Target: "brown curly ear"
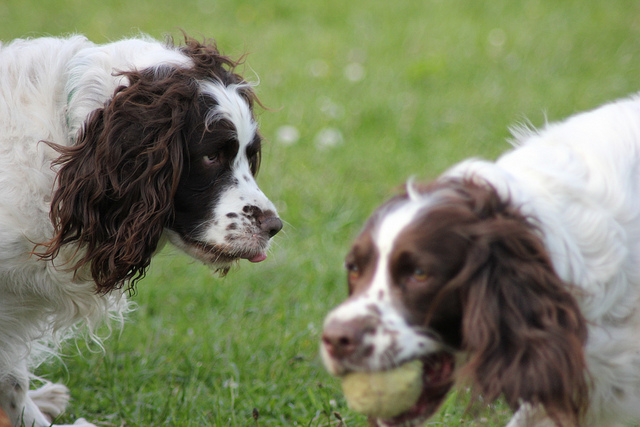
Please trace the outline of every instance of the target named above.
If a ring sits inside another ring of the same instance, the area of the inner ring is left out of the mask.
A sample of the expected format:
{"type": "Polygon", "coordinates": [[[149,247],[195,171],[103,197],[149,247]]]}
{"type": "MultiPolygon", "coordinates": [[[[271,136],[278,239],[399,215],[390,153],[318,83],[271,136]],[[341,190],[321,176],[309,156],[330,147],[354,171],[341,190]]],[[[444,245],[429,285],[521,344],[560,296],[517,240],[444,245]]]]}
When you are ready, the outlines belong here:
{"type": "Polygon", "coordinates": [[[573,296],[568,292],[567,287],[555,273],[541,240],[527,220],[507,202],[501,201],[493,189],[478,187],[466,195],[478,220],[464,225],[460,230],[471,243],[465,266],[455,280],[461,292],[463,312],[463,347],[470,356],[463,372],[486,401],[491,401],[502,394],[514,409],[524,402],[543,407],[547,415],[558,425],[569,426],[578,425],[588,403],[589,392],[588,377],[583,351],[587,335],[586,323],[573,296]]]}
{"type": "Polygon", "coordinates": [[[131,85],[118,88],[113,99],[90,116],[80,134],[76,145],[69,147],[55,146],[61,154],[59,159],[58,186],[52,199],[51,216],[56,232],[42,257],[54,259],[65,244],[76,243],[80,250],[69,269],[77,272],[81,267],[88,266],[101,294],[127,285],[130,289],[145,273],[165,227],[173,216],[172,201],[181,173],[185,147],[182,134],[183,126],[196,98],[197,89],[189,77],[179,78],[180,70],[158,69],[124,73],[131,85]]]}

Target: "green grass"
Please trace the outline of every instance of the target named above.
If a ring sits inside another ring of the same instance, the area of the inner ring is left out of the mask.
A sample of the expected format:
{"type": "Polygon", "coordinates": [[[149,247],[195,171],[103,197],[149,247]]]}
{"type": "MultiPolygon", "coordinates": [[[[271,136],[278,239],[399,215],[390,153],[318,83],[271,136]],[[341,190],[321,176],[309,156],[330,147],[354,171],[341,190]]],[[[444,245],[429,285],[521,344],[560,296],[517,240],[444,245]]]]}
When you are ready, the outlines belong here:
{"type": "MultiPolygon", "coordinates": [[[[105,340],[104,351],[70,343],[63,358],[41,368],[37,373],[70,386],[74,398],[63,421],[70,422],[81,416],[105,426],[254,426],[253,409],[259,410],[259,426],[338,426],[337,412],[348,426],[364,426],[365,419],[347,409],[337,381],[326,374],[317,354],[323,316],[347,294],[341,261],[352,239],[370,212],[411,175],[428,180],[465,156],[493,158],[507,147],[508,127],[527,118],[536,126],[640,89],[640,3],[625,0],[495,1],[461,0],[333,0],[315,1],[293,0],[236,1],[226,0],[124,0],[78,1],[4,0],[0,5],[0,39],[81,32],[99,43],[143,31],[157,37],[183,29],[192,34],[216,37],[222,50],[236,57],[249,52],[244,70],[249,79],[260,80],[258,94],[270,110],[259,113],[262,131],[267,140],[259,183],[277,205],[286,225],[282,234],[276,237],[270,259],[259,265],[244,264],[224,279],[216,278],[205,268],[168,249],[155,259],[134,300],[139,306],[122,331],[105,340]],[[328,128],[340,132],[337,146],[318,148],[318,135],[328,128]],[[286,146],[278,136],[282,126],[292,126],[300,133],[297,142],[286,146]]],[[[510,416],[504,404],[466,412],[468,398],[464,391],[450,398],[429,425],[502,426],[510,416]]]]}

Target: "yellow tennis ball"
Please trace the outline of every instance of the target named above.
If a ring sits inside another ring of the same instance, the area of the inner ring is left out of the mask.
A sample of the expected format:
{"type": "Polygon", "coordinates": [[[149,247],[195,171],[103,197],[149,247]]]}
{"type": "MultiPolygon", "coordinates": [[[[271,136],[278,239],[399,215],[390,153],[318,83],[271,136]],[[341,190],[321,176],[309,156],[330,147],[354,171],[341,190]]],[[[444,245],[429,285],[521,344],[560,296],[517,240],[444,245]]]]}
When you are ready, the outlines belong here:
{"type": "Polygon", "coordinates": [[[407,410],[417,402],[422,390],[422,361],[414,360],[392,370],[376,372],[355,372],[345,375],[342,380],[342,388],[348,404],[352,410],[369,416],[386,419],[399,415],[407,410]]]}

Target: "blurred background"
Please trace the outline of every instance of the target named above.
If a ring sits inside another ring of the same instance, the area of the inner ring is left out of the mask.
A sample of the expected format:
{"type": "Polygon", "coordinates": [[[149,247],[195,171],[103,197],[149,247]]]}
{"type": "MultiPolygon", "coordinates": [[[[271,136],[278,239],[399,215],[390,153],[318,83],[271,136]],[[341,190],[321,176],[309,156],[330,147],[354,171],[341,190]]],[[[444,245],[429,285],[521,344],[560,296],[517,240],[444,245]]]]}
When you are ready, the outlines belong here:
{"type": "MultiPolygon", "coordinates": [[[[168,247],[157,256],[133,298],[139,307],[122,330],[104,331],[104,346],[71,342],[62,358],[40,368],[38,375],[70,386],[73,400],[62,421],[71,422],[81,416],[103,426],[193,425],[284,426],[364,425],[367,420],[347,409],[337,381],[326,374],[317,353],[324,315],[347,295],[342,260],[365,218],[411,176],[429,180],[464,157],[477,156],[492,159],[508,148],[509,127],[524,122],[540,126],[640,89],[640,2],[581,0],[546,1],[474,0],[264,0],[260,1],[204,0],[100,0],[3,0],[0,4],[0,40],[81,33],[99,44],[144,32],[158,39],[172,34],[178,41],[182,30],[197,38],[215,38],[222,52],[236,58],[248,54],[241,70],[249,81],[259,82],[257,93],[268,110],[257,111],[265,146],[258,180],[263,190],[276,204],[286,225],[274,242],[269,259],[257,266],[244,262],[224,278],[217,278],[207,269],[168,247]]],[[[436,425],[503,425],[511,413],[503,404],[469,409],[465,389],[450,398],[432,422],[436,425]]]]}

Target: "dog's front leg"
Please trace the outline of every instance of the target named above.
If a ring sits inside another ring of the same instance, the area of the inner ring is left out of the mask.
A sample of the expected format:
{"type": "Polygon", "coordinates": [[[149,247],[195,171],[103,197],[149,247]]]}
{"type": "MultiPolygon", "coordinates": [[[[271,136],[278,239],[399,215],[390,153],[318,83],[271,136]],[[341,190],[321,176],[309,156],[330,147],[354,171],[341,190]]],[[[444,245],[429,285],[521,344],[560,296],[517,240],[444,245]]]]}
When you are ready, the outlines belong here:
{"type": "MultiPolygon", "coordinates": [[[[29,391],[29,371],[25,368],[16,368],[14,372],[0,379],[0,405],[9,418],[13,426],[44,427],[52,426],[52,421],[64,411],[69,400],[68,389],[63,385],[48,383],[36,390],[29,391]]],[[[92,424],[88,423],[83,419],[79,419],[73,426],[96,427],[92,424]]],[[[60,427],[64,426],[54,425],[60,427]]]]}

